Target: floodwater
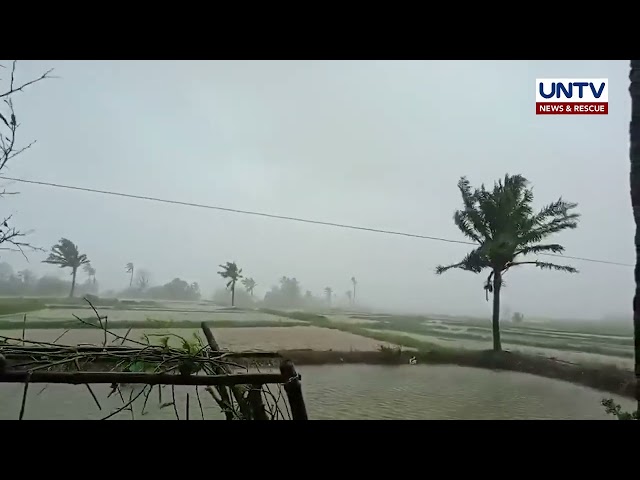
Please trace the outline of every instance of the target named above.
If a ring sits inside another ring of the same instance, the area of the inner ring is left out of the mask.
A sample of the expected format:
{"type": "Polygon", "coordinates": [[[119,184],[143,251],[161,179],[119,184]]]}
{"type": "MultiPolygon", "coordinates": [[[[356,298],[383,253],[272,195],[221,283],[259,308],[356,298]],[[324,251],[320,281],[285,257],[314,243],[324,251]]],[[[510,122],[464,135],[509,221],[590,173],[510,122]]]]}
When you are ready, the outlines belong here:
{"type": "MultiPolygon", "coordinates": [[[[301,366],[303,391],[311,419],[608,419],[600,402],[604,398],[612,397],[627,410],[632,409],[632,402],[609,394],[564,382],[513,372],[502,372],[453,366],[394,366],[340,365],[336,366],[301,366]]],[[[48,385],[42,392],[44,385],[30,385],[25,408],[25,419],[100,419],[115,410],[123,402],[117,394],[106,400],[109,389],[106,385],[92,387],[102,407],[101,412],[85,386],[48,385]]],[[[171,402],[171,387],[165,387],[160,401],[156,387],[149,397],[146,415],[141,416],[142,396],[135,409],[136,419],[176,419],[176,413],[182,419],[186,419],[186,393],[189,392],[189,419],[201,419],[201,414],[194,387],[176,388],[176,407],[159,408],[160,402],[171,402]]],[[[0,419],[18,419],[23,392],[23,385],[0,385],[0,419]]],[[[218,408],[201,388],[200,398],[206,418],[217,419],[222,418],[218,408]]],[[[123,397],[128,400],[130,394],[138,392],[140,387],[123,388],[123,397]]],[[[130,412],[121,412],[112,418],[131,419],[130,412]]]]}

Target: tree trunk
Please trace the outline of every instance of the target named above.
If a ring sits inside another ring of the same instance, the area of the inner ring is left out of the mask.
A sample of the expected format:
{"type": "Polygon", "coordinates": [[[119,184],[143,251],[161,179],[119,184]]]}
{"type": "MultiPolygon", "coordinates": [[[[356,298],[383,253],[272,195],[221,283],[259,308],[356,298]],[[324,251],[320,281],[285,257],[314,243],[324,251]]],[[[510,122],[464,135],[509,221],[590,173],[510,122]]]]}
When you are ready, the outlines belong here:
{"type": "Polygon", "coordinates": [[[132,286],[133,277],[134,273],[134,269],[132,269],[130,277],[130,289],[132,286]]]}
{"type": "Polygon", "coordinates": [[[638,412],[640,409],[640,60],[630,60],[630,84],[631,106],[630,137],[630,187],[631,199],[636,228],[635,236],[636,264],[634,274],[636,287],[633,303],[633,316],[636,384],[636,399],[638,412]]]}
{"type": "Polygon", "coordinates": [[[493,283],[493,305],[492,324],[493,346],[493,350],[497,352],[501,351],[500,327],[499,323],[500,313],[500,291],[502,282],[501,279],[501,272],[498,270],[494,270],[493,283]]]}
{"type": "Polygon", "coordinates": [[[353,299],[352,301],[354,306],[356,302],[356,285],[354,282],[353,287],[353,299]]]}
{"type": "Polygon", "coordinates": [[[233,282],[231,286],[232,300],[232,307],[235,306],[235,282],[233,282]]]}
{"type": "Polygon", "coordinates": [[[72,298],[74,294],[76,281],[77,268],[73,268],[72,275],[72,281],[71,290],[69,296],[69,298],[72,298]]]}

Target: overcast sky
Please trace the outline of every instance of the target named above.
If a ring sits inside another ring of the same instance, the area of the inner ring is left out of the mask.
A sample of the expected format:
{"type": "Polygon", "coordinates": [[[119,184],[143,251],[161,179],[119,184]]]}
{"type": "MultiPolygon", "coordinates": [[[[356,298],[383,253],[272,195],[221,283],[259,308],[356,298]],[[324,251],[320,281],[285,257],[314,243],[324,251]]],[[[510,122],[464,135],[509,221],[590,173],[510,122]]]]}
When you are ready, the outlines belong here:
{"type": "MultiPolygon", "coordinates": [[[[556,236],[568,255],[634,263],[633,226],[628,189],[628,126],[630,109],[627,61],[143,61],[25,61],[18,64],[19,79],[27,80],[52,67],[60,78],[36,84],[14,99],[24,141],[37,139],[37,145],[17,158],[5,175],[234,208],[464,240],[451,218],[461,203],[456,184],[462,174],[474,184],[491,183],[506,173],[521,173],[533,183],[537,207],[562,197],[577,202],[583,217],[578,229],[556,236]],[[535,116],[535,79],[543,77],[605,77],[609,79],[609,116],[535,116]]],[[[358,277],[360,300],[377,308],[421,312],[488,314],[490,310],[482,289],[484,276],[454,270],[440,277],[433,274],[436,264],[458,261],[469,250],[468,246],[355,231],[21,184],[8,184],[22,194],[3,201],[22,229],[34,229],[29,240],[47,249],[63,236],[72,240],[90,257],[102,289],[127,286],[126,262],[149,270],[156,285],[176,277],[199,282],[206,297],[225,283],[216,273],[220,263],[234,260],[259,283],[257,293],[262,294],[283,275],[294,276],[317,295],[327,285],[340,295],[350,288],[350,276],[358,277]]],[[[633,268],[571,261],[581,272],[575,275],[524,268],[507,273],[506,306],[530,316],[589,318],[632,312],[633,268]]],[[[46,254],[31,253],[29,265],[19,254],[3,253],[2,258],[15,267],[67,276],[67,272],[40,263],[46,254]]]]}

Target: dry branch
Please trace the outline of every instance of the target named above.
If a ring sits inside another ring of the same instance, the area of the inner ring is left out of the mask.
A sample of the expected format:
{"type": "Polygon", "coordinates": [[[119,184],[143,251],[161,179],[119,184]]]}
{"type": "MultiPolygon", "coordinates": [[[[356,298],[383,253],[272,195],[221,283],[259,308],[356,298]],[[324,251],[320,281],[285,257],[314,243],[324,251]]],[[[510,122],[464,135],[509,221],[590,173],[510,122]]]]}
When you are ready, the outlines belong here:
{"type": "MultiPolygon", "coordinates": [[[[91,324],[103,330],[102,345],[57,345],[62,335],[52,343],[27,340],[25,331],[20,338],[0,336],[0,383],[25,383],[21,414],[22,418],[29,383],[85,385],[97,407],[103,409],[89,384],[109,384],[113,387],[109,396],[118,393],[123,405],[104,418],[110,418],[128,409],[134,419],[133,403],[144,395],[143,416],[153,386],[158,386],[159,402],[161,406],[173,406],[175,416],[179,419],[175,396],[175,385],[196,387],[196,396],[203,420],[204,412],[197,386],[204,386],[229,420],[239,419],[258,420],[285,418],[285,414],[280,410],[281,398],[280,386],[291,383],[291,378],[283,373],[248,373],[247,367],[232,361],[243,358],[248,362],[261,358],[281,358],[279,354],[272,352],[229,352],[221,349],[207,325],[203,323],[203,331],[208,340],[206,344],[195,335],[197,341],[190,343],[180,335],[168,334],[161,338],[159,345],[149,342],[150,335],[144,336],[146,343],[127,339],[108,330],[106,320],[87,299],[96,317],[96,324],[76,317],[78,321],[91,324]],[[119,387],[126,384],[144,384],[143,390],[125,400],[119,387]],[[172,403],[162,404],[162,385],[172,385],[172,403]],[[181,339],[183,348],[175,348],[168,344],[169,337],[181,339]],[[106,344],[108,334],[123,342],[119,345],[106,344]],[[280,394],[276,397],[269,388],[269,384],[276,385],[280,394]],[[261,394],[272,401],[265,404],[261,394]],[[124,345],[125,341],[134,345],[124,345]]],[[[300,411],[298,406],[291,411],[300,411]]]]}

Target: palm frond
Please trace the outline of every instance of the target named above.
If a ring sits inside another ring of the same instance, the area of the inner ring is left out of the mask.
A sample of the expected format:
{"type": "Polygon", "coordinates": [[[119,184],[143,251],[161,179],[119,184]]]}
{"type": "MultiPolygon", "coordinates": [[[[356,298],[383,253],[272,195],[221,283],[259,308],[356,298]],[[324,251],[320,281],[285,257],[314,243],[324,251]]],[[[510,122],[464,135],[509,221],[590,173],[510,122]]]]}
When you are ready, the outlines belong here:
{"type": "Polygon", "coordinates": [[[563,253],[565,249],[562,245],[558,244],[540,244],[538,245],[533,245],[524,247],[517,251],[516,250],[516,255],[523,255],[545,253],[549,253],[549,252],[558,254],[563,253]]]}
{"type": "Polygon", "coordinates": [[[470,271],[474,273],[480,273],[485,268],[489,267],[490,265],[487,257],[482,253],[481,248],[477,248],[466,255],[462,261],[458,263],[446,266],[437,266],[435,272],[439,275],[451,269],[461,269],[466,271],[470,271]]]}
{"type": "Polygon", "coordinates": [[[560,265],[552,263],[546,262],[542,262],[538,261],[534,264],[539,268],[552,270],[561,271],[569,273],[578,273],[577,269],[573,267],[565,265],[560,265]]]}

